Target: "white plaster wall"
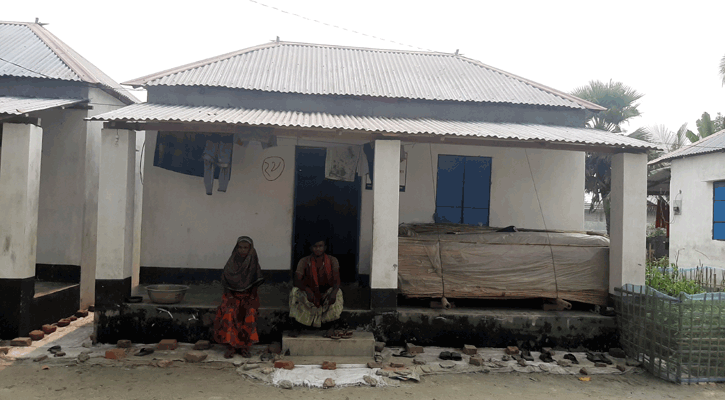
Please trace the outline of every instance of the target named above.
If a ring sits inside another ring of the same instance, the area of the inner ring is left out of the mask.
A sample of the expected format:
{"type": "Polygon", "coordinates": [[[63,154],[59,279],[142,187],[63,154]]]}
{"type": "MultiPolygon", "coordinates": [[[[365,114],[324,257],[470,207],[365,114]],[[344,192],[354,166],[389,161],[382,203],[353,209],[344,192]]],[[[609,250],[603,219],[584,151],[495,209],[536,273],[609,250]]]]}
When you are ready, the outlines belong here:
{"type": "MultiPolygon", "coordinates": [[[[285,270],[290,266],[294,184],[294,163],[295,145],[325,147],[332,143],[279,138],[279,146],[263,151],[256,143],[245,149],[235,145],[231,179],[227,193],[215,191],[212,196],[205,195],[203,179],[176,173],[152,166],[157,133],[148,131],[145,152],[141,262],[145,266],[195,268],[222,268],[238,236],[245,234],[253,235],[263,269],[285,270]],[[285,160],[286,168],[282,176],[274,182],[267,182],[261,174],[262,159],[269,156],[279,156],[285,160]]],[[[492,157],[492,180],[490,226],[514,226],[526,228],[544,228],[526,157],[528,153],[548,229],[582,230],[584,223],[582,204],[584,196],[584,153],[579,152],[451,145],[436,145],[404,143],[408,158],[406,191],[400,193],[400,222],[433,222],[432,216],[435,211],[434,193],[438,154],[451,154],[492,157]]],[[[372,243],[372,214],[373,190],[365,190],[364,180],[361,184],[361,224],[358,272],[369,275],[372,243]]]]}
{"type": "Polygon", "coordinates": [[[153,166],[153,161],[157,132],[147,132],[144,173],[143,213],[141,239],[141,265],[156,267],[172,267],[222,269],[234,246],[237,237],[247,235],[253,238],[260,260],[260,264],[264,270],[286,270],[290,268],[292,228],[295,154],[295,141],[278,138],[278,146],[263,150],[256,142],[244,147],[234,144],[231,177],[226,194],[218,191],[218,180],[214,180],[214,190],[211,196],[207,195],[202,178],[177,173],[153,166]],[[262,173],[263,159],[272,156],[281,157],[285,162],[285,170],[279,178],[269,182],[262,173]]]}
{"type": "Polygon", "coordinates": [[[43,145],[41,166],[38,226],[37,263],[52,264],[81,265],[81,246],[83,230],[83,210],[85,198],[85,157],[86,123],[84,119],[88,113],[84,110],[55,109],[38,113],[43,129],[43,145]]]}
{"type": "Polygon", "coordinates": [[[712,236],[713,200],[713,181],[725,180],[725,153],[716,153],[673,160],[671,168],[670,195],[671,201],[682,200],[682,210],[681,215],[674,215],[673,207],[670,207],[670,262],[677,262],[680,268],[693,268],[701,264],[707,266],[725,268],[725,241],[713,240],[712,236]]]}

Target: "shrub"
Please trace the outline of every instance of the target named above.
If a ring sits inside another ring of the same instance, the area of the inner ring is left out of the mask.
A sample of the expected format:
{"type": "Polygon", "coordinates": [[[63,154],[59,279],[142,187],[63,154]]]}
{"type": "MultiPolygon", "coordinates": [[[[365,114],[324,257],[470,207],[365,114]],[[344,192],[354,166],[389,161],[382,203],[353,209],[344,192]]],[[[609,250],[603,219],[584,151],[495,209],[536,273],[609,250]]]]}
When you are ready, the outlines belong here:
{"type": "Polygon", "coordinates": [[[662,258],[647,262],[646,273],[646,285],[671,296],[677,296],[682,292],[689,294],[696,294],[706,292],[703,288],[694,281],[686,278],[679,271],[678,266],[674,263],[670,263],[668,257],[662,257],[662,258]]]}

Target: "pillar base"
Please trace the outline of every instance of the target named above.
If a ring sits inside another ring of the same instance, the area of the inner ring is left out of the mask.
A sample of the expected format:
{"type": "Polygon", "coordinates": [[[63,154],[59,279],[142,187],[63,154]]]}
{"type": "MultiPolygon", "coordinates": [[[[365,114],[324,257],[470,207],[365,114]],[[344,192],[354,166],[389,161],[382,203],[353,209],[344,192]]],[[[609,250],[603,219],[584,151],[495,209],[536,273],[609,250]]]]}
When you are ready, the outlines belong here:
{"type": "Polygon", "coordinates": [[[95,290],[95,309],[104,309],[117,308],[124,303],[127,297],[131,296],[131,277],[121,279],[96,279],[95,290]]]}
{"type": "Polygon", "coordinates": [[[397,289],[371,289],[371,310],[380,312],[393,311],[397,311],[397,289]]]}
{"type": "Polygon", "coordinates": [[[0,279],[0,339],[13,339],[20,336],[26,336],[31,330],[31,308],[35,292],[35,277],[28,278],[8,279],[0,279]]]}

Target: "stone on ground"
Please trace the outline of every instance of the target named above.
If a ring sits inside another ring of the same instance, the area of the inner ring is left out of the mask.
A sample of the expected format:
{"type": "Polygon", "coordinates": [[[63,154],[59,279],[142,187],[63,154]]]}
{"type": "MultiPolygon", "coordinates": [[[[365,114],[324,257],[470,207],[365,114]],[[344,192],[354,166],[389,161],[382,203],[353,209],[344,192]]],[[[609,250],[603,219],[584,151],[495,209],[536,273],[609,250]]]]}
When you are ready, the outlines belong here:
{"type": "Polygon", "coordinates": [[[411,343],[406,343],[406,351],[410,354],[420,354],[424,352],[423,346],[419,346],[411,343]]]}
{"type": "Polygon", "coordinates": [[[126,357],[126,353],[124,349],[120,348],[113,348],[115,349],[110,349],[105,352],[105,358],[108,359],[113,359],[118,360],[123,359],[126,357]]]}
{"type": "Polygon", "coordinates": [[[335,382],[332,378],[328,378],[324,381],[323,386],[323,388],[328,389],[326,388],[331,388],[335,386],[335,382]]]}
{"type": "Polygon", "coordinates": [[[476,346],[470,345],[464,345],[461,352],[467,355],[473,355],[477,354],[478,350],[477,350],[476,346]]]}
{"type": "Polygon", "coordinates": [[[363,375],[363,380],[368,384],[373,387],[377,386],[378,382],[378,380],[370,376],[366,375],[364,377],[363,375]]]}
{"type": "Polygon", "coordinates": [[[609,351],[609,355],[616,358],[626,358],[626,353],[620,348],[610,348],[609,351]]]}
{"type": "Polygon", "coordinates": [[[374,347],[376,352],[382,352],[385,347],[386,347],[386,343],[384,342],[375,342],[375,343],[374,347]]]}
{"type": "Polygon", "coordinates": [[[42,355],[33,359],[34,362],[40,362],[47,359],[49,357],[46,355],[42,355]]]}
{"type": "Polygon", "coordinates": [[[327,361],[323,361],[322,365],[322,369],[327,370],[335,370],[337,369],[336,364],[336,362],[327,361]]]}
{"type": "Polygon", "coordinates": [[[128,340],[122,339],[117,341],[117,347],[120,348],[129,348],[133,345],[132,344],[131,340],[128,340]]]}
{"type": "Polygon", "coordinates": [[[506,354],[511,355],[518,355],[519,353],[519,348],[516,346],[508,346],[505,350],[506,354]]]}
{"type": "Polygon", "coordinates": [[[291,381],[287,380],[283,380],[278,383],[281,388],[286,389],[293,389],[293,385],[291,381]]]}
{"type": "Polygon", "coordinates": [[[175,339],[163,339],[158,343],[157,348],[159,350],[175,350],[178,346],[178,341],[175,339]]]}
{"type": "Polygon", "coordinates": [[[476,366],[482,366],[484,362],[482,358],[479,356],[474,356],[470,358],[469,363],[470,364],[476,366]]]}

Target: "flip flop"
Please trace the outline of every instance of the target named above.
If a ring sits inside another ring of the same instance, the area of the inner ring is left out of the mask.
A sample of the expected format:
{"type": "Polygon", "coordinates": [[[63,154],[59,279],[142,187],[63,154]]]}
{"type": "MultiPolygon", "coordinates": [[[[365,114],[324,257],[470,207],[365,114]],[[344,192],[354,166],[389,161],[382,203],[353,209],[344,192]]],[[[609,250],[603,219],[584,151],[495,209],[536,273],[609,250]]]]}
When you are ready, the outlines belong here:
{"type": "Polygon", "coordinates": [[[610,365],[614,363],[607,357],[602,353],[598,353],[599,359],[603,362],[609,365],[610,365]]]}
{"type": "Polygon", "coordinates": [[[442,360],[451,360],[452,358],[451,352],[445,351],[444,351],[439,354],[439,358],[442,360]]]}
{"type": "Polygon", "coordinates": [[[539,357],[539,359],[547,363],[550,363],[554,361],[554,360],[548,352],[542,352],[539,357]]]}
{"type": "Polygon", "coordinates": [[[404,350],[397,354],[393,354],[394,357],[400,357],[413,358],[416,356],[412,354],[411,354],[404,350]]]}
{"type": "Polygon", "coordinates": [[[524,350],[526,349],[522,350],[521,351],[521,357],[526,361],[533,362],[534,360],[534,359],[529,350],[524,350]]]}
{"type": "Polygon", "coordinates": [[[137,356],[145,356],[154,353],[154,350],[150,348],[142,348],[134,355],[137,356]]]}
{"type": "Polygon", "coordinates": [[[61,346],[59,345],[55,345],[51,347],[46,350],[54,355],[55,353],[61,351],[61,346]]]}
{"type": "Polygon", "coordinates": [[[568,353],[564,355],[563,358],[566,359],[570,360],[572,363],[573,364],[579,364],[579,362],[576,357],[572,354],[570,353],[568,353]]]}
{"type": "Polygon", "coordinates": [[[460,353],[456,352],[452,352],[450,353],[451,357],[451,360],[457,361],[461,361],[462,360],[462,356],[460,353]]]}

